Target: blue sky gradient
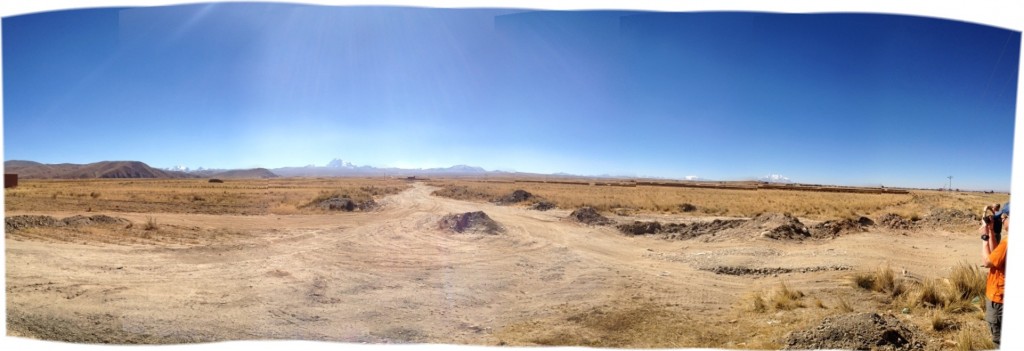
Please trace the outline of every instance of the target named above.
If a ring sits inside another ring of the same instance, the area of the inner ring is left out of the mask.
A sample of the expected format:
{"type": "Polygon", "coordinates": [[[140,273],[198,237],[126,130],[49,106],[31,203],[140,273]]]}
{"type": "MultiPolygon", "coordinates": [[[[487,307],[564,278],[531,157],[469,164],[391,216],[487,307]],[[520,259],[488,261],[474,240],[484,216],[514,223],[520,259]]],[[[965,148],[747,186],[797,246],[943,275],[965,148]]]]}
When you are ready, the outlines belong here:
{"type": "Polygon", "coordinates": [[[679,13],[604,11],[546,11],[344,7],[244,3],[62,11],[3,18],[4,158],[54,163],[136,159],[162,168],[177,165],[229,168],[323,165],[333,158],[370,166],[433,167],[467,164],[492,169],[680,178],[693,175],[709,179],[738,180],[778,173],[801,183],[941,187],[952,174],[955,188],[1009,190],[1021,33],[977,24],[909,16],[861,14],[679,13]]]}

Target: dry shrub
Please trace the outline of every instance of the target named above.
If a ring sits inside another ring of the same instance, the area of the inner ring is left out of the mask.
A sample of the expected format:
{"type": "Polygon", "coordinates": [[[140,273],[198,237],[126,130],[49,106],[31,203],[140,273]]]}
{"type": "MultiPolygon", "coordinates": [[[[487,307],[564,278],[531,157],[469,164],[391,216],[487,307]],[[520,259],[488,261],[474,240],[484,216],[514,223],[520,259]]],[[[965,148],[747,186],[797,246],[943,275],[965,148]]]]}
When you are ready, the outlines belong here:
{"type": "Polygon", "coordinates": [[[960,262],[951,272],[948,279],[953,290],[953,294],[961,300],[970,300],[975,297],[984,295],[986,280],[986,275],[977,266],[964,262],[960,262]]]}
{"type": "MultiPolygon", "coordinates": [[[[753,291],[750,296],[751,311],[761,313],[771,310],[778,311],[783,311],[806,307],[800,300],[806,295],[803,292],[789,288],[783,281],[779,286],[767,293],[763,291],[753,291]]],[[[817,302],[820,307],[824,307],[819,298],[817,302]]]]}
{"type": "Polygon", "coordinates": [[[846,300],[840,297],[836,308],[845,313],[853,312],[854,310],[849,304],[846,300]]]}
{"type": "Polygon", "coordinates": [[[946,305],[943,309],[944,312],[954,314],[960,314],[981,311],[979,307],[967,300],[953,300],[946,305]]]}
{"type": "Polygon", "coordinates": [[[893,270],[889,267],[880,267],[873,272],[867,273],[855,273],[850,280],[855,286],[872,291],[886,294],[894,298],[902,295],[907,291],[907,287],[905,283],[897,279],[893,270]]]}
{"type": "Polygon", "coordinates": [[[150,231],[151,230],[155,230],[159,229],[159,225],[154,217],[147,217],[147,219],[146,223],[144,227],[144,230],[150,231]]]}
{"type": "Polygon", "coordinates": [[[924,306],[933,308],[938,307],[945,307],[949,304],[950,300],[944,288],[939,280],[935,279],[928,279],[920,284],[916,296],[916,303],[924,306]]]}
{"type": "Polygon", "coordinates": [[[951,330],[955,330],[960,328],[960,323],[954,319],[950,318],[942,313],[933,313],[931,319],[931,326],[933,330],[940,332],[951,330]]]}
{"type": "Polygon", "coordinates": [[[873,273],[854,273],[851,277],[851,282],[856,286],[863,289],[868,290],[873,290],[875,279],[873,273]]]}
{"type": "Polygon", "coordinates": [[[763,291],[754,291],[751,296],[752,307],[752,311],[760,313],[766,312],[768,310],[768,306],[765,300],[763,291]]]}
{"type": "Polygon", "coordinates": [[[956,343],[956,350],[961,351],[988,350],[995,349],[995,345],[991,338],[991,335],[986,326],[970,326],[961,328],[955,339],[956,343]]]}

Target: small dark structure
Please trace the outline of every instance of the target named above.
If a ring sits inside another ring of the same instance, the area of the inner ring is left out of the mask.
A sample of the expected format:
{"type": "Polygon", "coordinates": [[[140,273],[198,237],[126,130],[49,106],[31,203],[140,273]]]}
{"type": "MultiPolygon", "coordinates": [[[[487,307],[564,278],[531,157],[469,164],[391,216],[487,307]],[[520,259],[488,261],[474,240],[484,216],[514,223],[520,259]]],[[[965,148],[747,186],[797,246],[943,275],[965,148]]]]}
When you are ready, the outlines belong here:
{"type": "Polygon", "coordinates": [[[18,175],[16,174],[4,174],[4,188],[10,188],[17,187],[18,183],[18,175]]]}
{"type": "Polygon", "coordinates": [[[224,181],[220,179],[214,178],[213,178],[208,181],[210,183],[224,183],[224,181]]]}

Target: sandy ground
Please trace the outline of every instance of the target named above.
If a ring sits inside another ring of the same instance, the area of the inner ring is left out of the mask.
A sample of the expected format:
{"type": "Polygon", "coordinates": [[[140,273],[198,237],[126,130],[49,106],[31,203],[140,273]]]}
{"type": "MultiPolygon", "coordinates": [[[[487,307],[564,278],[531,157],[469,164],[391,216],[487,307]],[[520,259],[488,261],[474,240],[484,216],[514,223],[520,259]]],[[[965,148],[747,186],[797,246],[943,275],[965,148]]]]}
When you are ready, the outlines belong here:
{"type": "MultiPolygon", "coordinates": [[[[667,304],[700,320],[717,321],[746,293],[785,281],[793,287],[807,291],[828,291],[844,284],[851,271],[828,270],[760,277],[722,275],[699,269],[720,266],[801,268],[843,265],[859,271],[888,265],[910,276],[941,276],[959,261],[976,261],[978,242],[973,233],[899,232],[882,231],[847,235],[830,240],[800,242],[767,240],[756,235],[715,242],[679,241],[625,236],[612,227],[590,227],[565,220],[569,210],[540,211],[430,197],[431,188],[419,183],[408,191],[383,199],[383,208],[377,212],[284,216],[239,216],[108,213],[143,224],[151,215],[161,223],[214,229],[229,228],[247,233],[230,241],[180,247],[148,245],[89,245],[49,242],[6,236],[8,335],[80,342],[155,343],[227,340],[293,339],[383,343],[415,342],[495,345],[509,337],[501,332],[511,324],[555,318],[565,305],[596,306],[640,300],[667,304]],[[481,210],[508,229],[501,235],[448,233],[437,229],[437,221],[446,214],[481,210]]],[[[74,213],[37,213],[60,217],[74,213]]],[[[621,223],[632,218],[612,216],[621,223]]]]}

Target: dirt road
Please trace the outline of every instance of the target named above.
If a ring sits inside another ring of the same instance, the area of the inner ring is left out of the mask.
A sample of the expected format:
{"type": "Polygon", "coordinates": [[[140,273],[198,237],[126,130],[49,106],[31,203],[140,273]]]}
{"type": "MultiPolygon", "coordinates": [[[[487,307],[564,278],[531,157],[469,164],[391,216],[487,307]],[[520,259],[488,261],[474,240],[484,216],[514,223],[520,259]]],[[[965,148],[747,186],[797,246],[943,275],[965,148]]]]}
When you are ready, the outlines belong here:
{"type": "MultiPolygon", "coordinates": [[[[635,302],[658,304],[701,322],[724,323],[743,294],[784,281],[795,288],[827,294],[845,283],[846,269],[871,269],[887,264],[909,276],[939,276],[959,261],[976,259],[974,235],[927,232],[869,232],[820,241],[784,242],[756,236],[719,242],[677,241],[625,236],[611,227],[590,227],[564,220],[569,210],[539,212],[522,208],[465,202],[430,196],[431,188],[417,183],[411,190],[382,199],[383,208],[376,212],[285,216],[239,216],[107,213],[143,224],[150,216],[160,223],[211,230],[228,229],[245,233],[227,239],[183,245],[65,243],[35,240],[8,233],[6,241],[8,335],[78,342],[153,343],[267,339],[292,339],[382,343],[416,342],[486,344],[529,344],[529,336],[510,334],[506,327],[538,320],[549,324],[564,319],[565,310],[635,302]],[[437,229],[437,221],[446,214],[481,210],[508,229],[500,235],[450,233],[437,229]],[[713,267],[784,268],[794,271],[757,275],[715,274],[713,267]]],[[[69,213],[34,213],[59,216],[69,213]]]]}

